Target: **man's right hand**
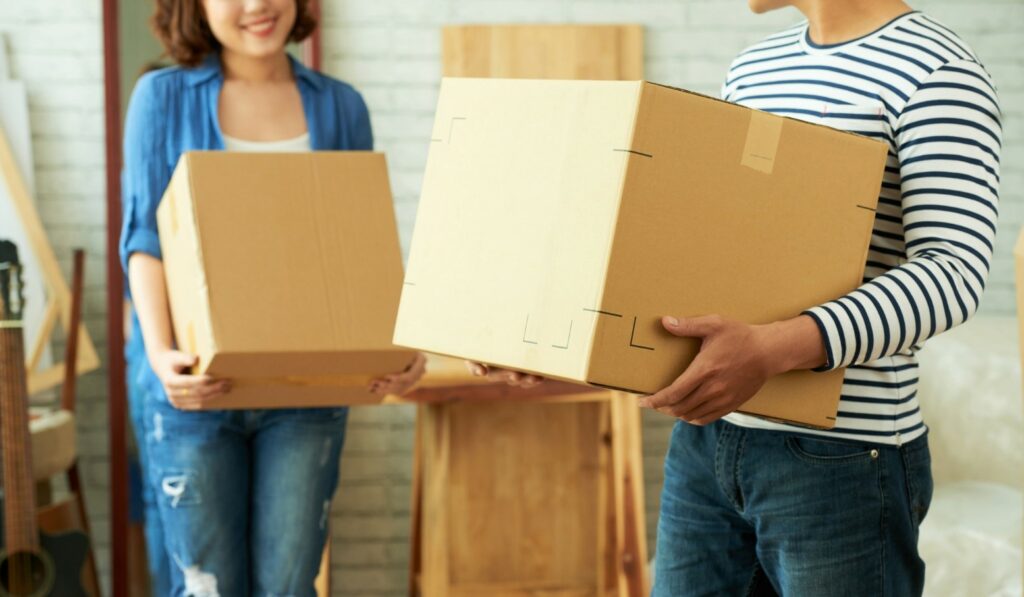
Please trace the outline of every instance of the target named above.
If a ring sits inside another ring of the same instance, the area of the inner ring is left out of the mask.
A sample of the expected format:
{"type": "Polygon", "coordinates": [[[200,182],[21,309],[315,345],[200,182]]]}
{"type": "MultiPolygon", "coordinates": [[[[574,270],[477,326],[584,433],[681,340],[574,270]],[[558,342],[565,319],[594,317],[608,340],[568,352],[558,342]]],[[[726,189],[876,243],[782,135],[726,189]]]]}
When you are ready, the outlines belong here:
{"type": "Polygon", "coordinates": [[[230,382],[205,375],[192,375],[186,372],[198,363],[197,356],[171,349],[157,352],[150,357],[151,366],[163,385],[170,401],[176,408],[183,410],[198,410],[205,401],[223,395],[230,391],[230,382]]]}
{"type": "Polygon", "coordinates": [[[493,381],[504,382],[510,385],[525,388],[531,388],[543,382],[543,377],[500,368],[473,361],[466,361],[467,368],[473,375],[486,378],[493,381]]]}

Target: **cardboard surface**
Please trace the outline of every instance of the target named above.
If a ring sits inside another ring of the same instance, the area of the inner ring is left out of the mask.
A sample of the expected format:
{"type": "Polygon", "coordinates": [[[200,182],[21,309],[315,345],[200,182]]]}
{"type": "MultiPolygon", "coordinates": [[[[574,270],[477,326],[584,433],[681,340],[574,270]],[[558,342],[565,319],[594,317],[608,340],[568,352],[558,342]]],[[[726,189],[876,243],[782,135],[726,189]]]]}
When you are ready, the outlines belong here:
{"type": "Polygon", "coordinates": [[[208,404],[208,408],[264,408],[376,403],[382,400],[364,389],[374,377],[401,370],[412,360],[411,352],[395,348],[390,342],[403,271],[385,162],[381,154],[365,152],[324,152],[281,154],[191,152],[183,155],[157,213],[175,333],[179,347],[200,357],[198,371],[234,380],[232,393],[208,404]]]}
{"type": "MultiPolygon", "coordinates": [[[[886,152],[884,143],[760,112],[675,89],[642,82],[529,81],[446,79],[443,83],[395,336],[397,344],[560,378],[641,393],[654,392],[669,384],[697,354],[697,341],[674,338],[660,328],[661,315],[697,316],[714,313],[758,324],[783,319],[852,290],[861,284],[886,152]]],[[[820,427],[832,427],[844,372],[797,372],[778,377],[744,407],[743,411],[820,427]]]]}

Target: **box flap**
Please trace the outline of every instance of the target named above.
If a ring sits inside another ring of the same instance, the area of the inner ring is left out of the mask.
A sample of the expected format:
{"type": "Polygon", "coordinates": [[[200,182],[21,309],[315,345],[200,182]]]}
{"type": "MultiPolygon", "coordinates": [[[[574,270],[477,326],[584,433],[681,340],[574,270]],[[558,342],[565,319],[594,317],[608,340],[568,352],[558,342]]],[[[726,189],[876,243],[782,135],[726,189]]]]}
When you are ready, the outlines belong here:
{"type": "Polygon", "coordinates": [[[413,360],[413,352],[403,349],[393,348],[374,350],[348,350],[341,352],[298,351],[294,352],[243,352],[219,353],[213,359],[207,372],[211,375],[236,381],[243,380],[250,384],[261,382],[277,385],[288,383],[304,385],[353,386],[366,386],[371,380],[384,375],[401,371],[413,360]]]}
{"type": "Polygon", "coordinates": [[[628,161],[640,82],[515,81],[494,79],[444,79],[397,325],[395,343],[463,357],[472,346],[475,356],[496,364],[525,363],[548,375],[580,379],[585,368],[625,166],[628,161]],[[460,243],[445,242],[455,236],[460,243]]]}

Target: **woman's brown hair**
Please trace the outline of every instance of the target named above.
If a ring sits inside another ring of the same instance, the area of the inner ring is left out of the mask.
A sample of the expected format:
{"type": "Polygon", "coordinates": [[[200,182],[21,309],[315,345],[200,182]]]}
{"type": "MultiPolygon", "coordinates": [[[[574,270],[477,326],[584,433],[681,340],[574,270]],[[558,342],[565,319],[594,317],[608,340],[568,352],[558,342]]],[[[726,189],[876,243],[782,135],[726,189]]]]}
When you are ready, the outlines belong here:
{"type": "MultiPolygon", "coordinates": [[[[183,66],[198,66],[206,56],[220,49],[221,44],[214,36],[206,20],[201,4],[202,0],[155,0],[156,9],[151,21],[154,32],[165,49],[165,54],[175,62],[183,66]]],[[[288,41],[301,42],[313,32],[317,25],[317,20],[310,8],[310,0],[296,0],[296,19],[288,41]]]]}

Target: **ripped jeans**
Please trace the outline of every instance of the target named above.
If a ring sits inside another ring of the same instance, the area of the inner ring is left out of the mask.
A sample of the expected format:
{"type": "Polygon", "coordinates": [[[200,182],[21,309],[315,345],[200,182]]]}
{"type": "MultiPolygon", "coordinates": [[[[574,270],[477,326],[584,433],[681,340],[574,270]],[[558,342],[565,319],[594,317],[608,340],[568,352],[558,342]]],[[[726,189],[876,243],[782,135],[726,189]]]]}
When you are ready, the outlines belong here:
{"type": "Polygon", "coordinates": [[[155,490],[171,563],[172,595],[189,597],[292,596],[315,596],[314,584],[324,546],[331,499],[336,488],[347,415],[346,408],[187,412],[174,409],[162,392],[146,401],[146,445],[150,461],[149,480],[155,490]]]}

